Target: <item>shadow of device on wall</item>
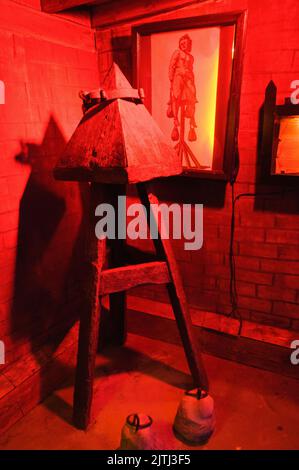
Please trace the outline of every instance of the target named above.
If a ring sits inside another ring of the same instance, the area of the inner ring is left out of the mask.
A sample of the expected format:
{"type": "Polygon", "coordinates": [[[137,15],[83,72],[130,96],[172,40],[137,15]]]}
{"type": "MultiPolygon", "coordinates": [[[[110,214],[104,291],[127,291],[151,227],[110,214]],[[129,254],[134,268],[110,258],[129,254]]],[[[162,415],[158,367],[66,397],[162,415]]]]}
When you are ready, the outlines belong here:
{"type": "MultiPolygon", "coordinates": [[[[15,346],[17,359],[26,352],[32,355],[39,366],[39,374],[33,392],[39,395],[31,399],[36,403],[44,398],[73,371],[73,365],[64,364],[55,357],[55,352],[65,336],[78,317],[79,304],[74,305],[80,296],[77,287],[80,274],[80,258],[82,254],[84,239],[84,221],[81,216],[82,205],[86,204],[86,185],[69,185],[54,181],[53,168],[66,143],[65,137],[52,116],[49,121],[41,144],[29,143],[21,143],[21,152],[14,158],[22,165],[29,165],[31,170],[30,175],[20,202],[19,215],[18,243],[14,287],[14,299],[11,313],[10,328],[15,346]],[[52,379],[47,378],[45,371],[51,361],[52,379]]],[[[29,376],[32,371],[28,370],[29,376]]]]}

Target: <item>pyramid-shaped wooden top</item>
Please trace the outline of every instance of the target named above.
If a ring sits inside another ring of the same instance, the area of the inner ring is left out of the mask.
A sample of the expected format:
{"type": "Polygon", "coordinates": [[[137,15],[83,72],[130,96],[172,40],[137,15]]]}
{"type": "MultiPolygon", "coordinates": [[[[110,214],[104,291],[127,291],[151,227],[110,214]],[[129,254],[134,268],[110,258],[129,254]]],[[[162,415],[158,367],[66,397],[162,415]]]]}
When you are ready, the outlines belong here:
{"type": "Polygon", "coordinates": [[[116,64],[115,63],[103,81],[103,90],[107,91],[106,98],[88,110],[79,124],[67,145],[54,171],[55,178],[64,180],[93,181],[107,183],[136,183],[159,177],[181,174],[182,170],[181,162],[171,143],[162,132],[140,99],[136,99],[137,90],[133,89],[116,64]]]}

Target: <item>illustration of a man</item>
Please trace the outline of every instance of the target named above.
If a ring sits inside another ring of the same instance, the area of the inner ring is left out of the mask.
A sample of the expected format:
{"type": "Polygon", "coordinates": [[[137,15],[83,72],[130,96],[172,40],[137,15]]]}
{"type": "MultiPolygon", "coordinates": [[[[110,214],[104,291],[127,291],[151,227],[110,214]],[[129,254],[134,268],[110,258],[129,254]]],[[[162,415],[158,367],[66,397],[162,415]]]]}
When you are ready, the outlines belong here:
{"type": "Polygon", "coordinates": [[[193,70],[194,58],[191,53],[192,47],[192,41],[189,35],[185,33],[179,40],[179,48],[174,51],[171,58],[169,66],[170,94],[170,98],[168,103],[167,116],[174,119],[174,125],[171,136],[172,140],[176,141],[179,140],[179,111],[181,108],[181,117],[189,118],[190,127],[188,137],[188,141],[195,141],[197,137],[194,129],[197,127],[195,120],[195,105],[197,101],[196,96],[196,90],[193,70]]]}

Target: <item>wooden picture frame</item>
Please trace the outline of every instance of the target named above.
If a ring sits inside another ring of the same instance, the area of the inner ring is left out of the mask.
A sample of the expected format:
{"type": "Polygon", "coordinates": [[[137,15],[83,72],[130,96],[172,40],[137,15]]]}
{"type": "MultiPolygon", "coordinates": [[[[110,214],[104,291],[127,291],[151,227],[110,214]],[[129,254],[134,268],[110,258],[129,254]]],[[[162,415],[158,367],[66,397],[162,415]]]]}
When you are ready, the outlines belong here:
{"type": "MultiPolygon", "coordinates": [[[[170,60],[170,65],[163,61],[164,49],[170,50],[170,38],[177,38],[173,48],[177,47],[174,54],[181,54],[177,43],[188,36],[190,42],[198,48],[205,42],[203,34],[210,35],[217,47],[217,77],[217,83],[213,91],[215,113],[211,126],[205,123],[205,117],[201,118],[201,126],[206,126],[206,133],[213,133],[214,139],[209,148],[204,146],[200,140],[201,130],[195,119],[190,118],[188,138],[183,123],[187,121],[192,114],[192,105],[190,112],[186,112],[188,106],[179,108],[177,96],[174,91],[174,80],[169,82],[170,96],[168,104],[163,94],[160,112],[165,114],[165,107],[169,105],[166,112],[170,122],[173,117],[173,132],[170,137],[178,137],[175,126],[179,132],[179,139],[175,145],[185,163],[183,175],[195,177],[232,180],[238,161],[238,135],[241,83],[247,19],[247,11],[235,12],[180,19],[139,25],[133,28],[133,59],[134,87],[145,89],[145,104],[165,133],[166,121],[164,116],[163,126],[159,121],[161,115],[157,105],[161,100],[152,101],[152,96],[161,94],[159,86],[160,74],[160,68],[154,65],[160,57],[162,77],[169,77],[172,61],[172,56],[170,60]],[[204,165],[200,162],[201,154],[210,163],[204,165]],[[159,74],[154,74],[152,68],[159,70],[159,74]],[[190,155],[185,148],[186,143],[190,150],[190,155]],[[194,148],[198,149],[199,154],[195,155],[194,148]],[[230,59],[228,46],[232,52],[230,59]],[[200,151],[204,148],[208,148],[206,152],[200,151]],[[191,139],[195,137],[195,145],[191,139]]],[[[192,90],[198,91],[196,80],[198,76],[207,75],[206,80],[199,81],[201,88],[203,83],[209,83],[207,68],[202,65],[203,74],[193,73],[194,81],[190,80],[184,96],[191,96],[189,103],[196,103],[195,110],[199,102],[192,98],[192,90]]],[[[200,92],[205,96],[204,87],[200,92]]],[[[192,64],[196,65],[193,55],[192,64]]],[[[193,117],[197,116],[193,111],[193,117]]],[[[191,50],[189,46],[189,55],[191,50]]]]}
{"type": "Polygon", "coordinates": [[[287,184],[292,183],[298,184],[299,170],[299,161],[298,157],[299,149],[299,139],[298,135],[299,123],[299,104],[292,104],[290,98],[286,98],[284,104],[278,106],[276,103],[277,88],[274,82],[270,81],[266,88],[264,104],[262,110],[260,156],[262,174],[261,175],[262,181],[269,183],[287,184]],[[294,136],[294,148],[296,148],[296,170],[292,171],[279,171],[278,165],[279,155],[279,146],[284,137],[280,134],[282,122],[287,119],[293,119],[296,118],[296,126],[294,136]]]}

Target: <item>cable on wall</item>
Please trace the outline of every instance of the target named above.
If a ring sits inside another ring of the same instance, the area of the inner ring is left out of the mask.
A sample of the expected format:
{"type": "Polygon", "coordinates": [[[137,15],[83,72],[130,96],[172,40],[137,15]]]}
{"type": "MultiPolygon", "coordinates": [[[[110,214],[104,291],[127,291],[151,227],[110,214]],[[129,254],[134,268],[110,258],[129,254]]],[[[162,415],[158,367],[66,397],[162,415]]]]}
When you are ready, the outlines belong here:
{"type": "Polygon", "coordinates": [[[286,189],[281,191],[265,192],[241,193],[235,196],[235,189],[234,187],[235,181],[231,181],[231,199],[232,203],[231,224],[229,251],[230,280],[230,292],[231,312],[227,316],[237,319],[239,322],[238,336],[242,334],[243,320],[238,309],[238,295],[236,279],[236,269],[234,248],[235,234],[235,221],[236,205],[238,201],[242,198],[251,197],[264,197],[279,196],[281,197],[290,192],[298,191],[298,188],[286,189]]]}

